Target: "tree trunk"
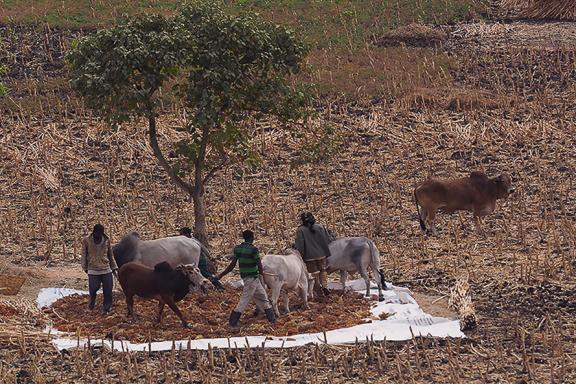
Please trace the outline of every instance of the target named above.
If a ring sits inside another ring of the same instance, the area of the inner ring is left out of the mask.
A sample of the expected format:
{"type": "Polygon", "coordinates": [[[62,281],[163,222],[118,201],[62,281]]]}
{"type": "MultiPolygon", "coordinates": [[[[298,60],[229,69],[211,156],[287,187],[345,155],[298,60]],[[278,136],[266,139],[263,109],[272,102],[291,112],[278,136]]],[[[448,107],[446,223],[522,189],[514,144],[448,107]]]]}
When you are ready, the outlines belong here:
{"type": "Polygon", "coordinates": [[[193,197],[193,193],[194,187],[179,177],[174,169],[170,165],[165,158],[162,153],[158,143],[156,126],[155,113],[151,110],[148,117],[149,125],[149,136],[150,144],[156,157],[162,168],[166,171],[170,178],[173,183],[179,187],[190,196],[193,197]]]}
{"type": "Polygon", "coordinates": [[[206,223],[206,208],[204,196],[205,189],[204,188],[205,181],[204,176],[205,160],[208,137],[208,128],[207,126],[203,128],[203,133],[198,154],[194,166],[195,177],[194,178],[194,187],[192,195],[194,204],[195,224],[195,237],[203,244],[207,247],[209,246],[208,241],[206,223]]]}
{"type": "Polygon", "coordinates": [[[207,247],[209,246],[208,241],[206,223],[206,207],[204,197],[204,186],[205,182],[204,177],[205,156],[208,137],[208,128],[205,128],[204,136],[201,145],[197,160],[195,162],[195,178],[194,185],[188,183],[178,176],[176,172],[170,165],[163,155],[158,143],[155,116],[154,112],[150,111],[148,116],[149,126],[149,136],[150,144],[159,163],[169,176],[172,182],[191,197],[193,201],[195,222],[194,227],[194,237],[207,247]]]}
{"type": "Polygon", "coordinates": [[[205,204],[203,188],[196,186],[194,190],[192,195],[194,207],[194,216],[195,220],[194,229],[194,237],[207,247],[208,245],[207,231],[206,224],[206,208],[205,204]]]}

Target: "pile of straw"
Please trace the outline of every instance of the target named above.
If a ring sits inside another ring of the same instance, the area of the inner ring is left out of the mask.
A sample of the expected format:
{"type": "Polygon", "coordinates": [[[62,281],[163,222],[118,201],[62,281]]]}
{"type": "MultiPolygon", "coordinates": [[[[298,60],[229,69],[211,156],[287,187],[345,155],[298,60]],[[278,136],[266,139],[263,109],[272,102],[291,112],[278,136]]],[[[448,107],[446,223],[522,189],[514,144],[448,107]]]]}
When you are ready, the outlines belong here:
{"type": "Polygon", "coordinates": [[[551,19],[571,21],[576,21],[576,3],[572,0],[502,0],[502,6],[509,11],[517,12],[520,17],[535,19],[551,19]]]}

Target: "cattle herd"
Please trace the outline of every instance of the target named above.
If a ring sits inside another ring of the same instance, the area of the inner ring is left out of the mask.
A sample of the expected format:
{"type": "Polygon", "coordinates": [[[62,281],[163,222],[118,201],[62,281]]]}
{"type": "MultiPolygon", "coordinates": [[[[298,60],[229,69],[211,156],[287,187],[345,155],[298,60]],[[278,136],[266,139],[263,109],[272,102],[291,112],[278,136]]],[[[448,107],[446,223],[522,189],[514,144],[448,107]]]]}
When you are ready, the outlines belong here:
{"type": "MultiPolygon", "coordinates": [[[[141,240],[136,233],[130,233],[113,247],[114,257],[119,267],[118,278],[126,299],[129,317],[134,317],[133,296],[157,299],[159,303],[156,321],[160,323],[163,309],[166,304],[176,313],[184,327],[188,327],[187,321],[176,305],[192,288],[206,291],[209,281],[203,277],[198,267],[200,257],[208,251],[194,238],[183,236],[168,237],[154,240],[141,240]]],[[[437,210],[451,213],[462,210],[472,212],[478,230],[482,231],[480,218],[494,212],[496,200],[508,197],[514,190],[510,177],[505,174],[490,178],[481,172],[473,171],[468,177],[448,180],[429,178],[414,189],[414,196],[421,228],[427,234],[436,235],[435,218],[437,210]]],[[[289,312],[288,290],[299,291],[304,307],[308,309],[308,302],[314,295],[314,280],[297,250],[290,248],[281,255],[267,255],[262,258],[262,280],[271,291],[270,300],[275,313],[279,317],[278,300],[283,295],[285,312],[289,312]]],[[[359,273],[366,283],[366,296],[370,296],[369,268],[376,277],[379,300],[383,300],[382,290],[386,288],[383,271],[380,266],[380,254],[373,241],[364,237],[341,237],[329,243],[330,254],[326,265],[328,273],[339,272],[343,290],[348,273],[359,273]]]]}

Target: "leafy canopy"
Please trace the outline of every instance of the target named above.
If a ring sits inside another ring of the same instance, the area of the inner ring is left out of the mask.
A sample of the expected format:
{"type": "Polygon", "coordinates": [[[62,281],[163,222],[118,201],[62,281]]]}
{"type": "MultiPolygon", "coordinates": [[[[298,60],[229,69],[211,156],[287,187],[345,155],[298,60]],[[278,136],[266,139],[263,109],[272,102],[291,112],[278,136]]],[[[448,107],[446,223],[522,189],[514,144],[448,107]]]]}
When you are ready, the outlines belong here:
{"type": "Polygon", "coordinates": [[[293,33],[283,27],[267,23],[247,15],[234,16],[225,14],[217,3],[200,2],[183,8],[179,14],[173,17],[145,16],[129,20],[111,29],[102,30],[76,41],[68,55],[72,87],[83,96],[88,106],[101,113],[111,122],[118,123],[136,117],[154,117],[159,103],[159,89],[168,82],[175,85],[173,90],[186,107],[188,138],[177,144],[178,153],[189,163],[196,162],[208,153],[220,160],[237,156],[245,159],[249,157],[248,139],[250,135],[249,123],[254,117],[273,115],[288,119],[298,117],[302,106],[307,101],[304,93],[297,91],[288,84],[289,75],[299,72],[305,49],[293,33]]]}

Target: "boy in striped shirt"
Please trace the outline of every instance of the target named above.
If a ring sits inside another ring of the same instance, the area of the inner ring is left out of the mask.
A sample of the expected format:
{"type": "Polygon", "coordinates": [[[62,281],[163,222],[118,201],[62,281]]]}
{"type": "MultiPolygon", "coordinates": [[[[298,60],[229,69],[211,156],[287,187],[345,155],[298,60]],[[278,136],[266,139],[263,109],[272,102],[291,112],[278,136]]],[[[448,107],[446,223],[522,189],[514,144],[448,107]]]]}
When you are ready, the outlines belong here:
{"type": "Polygon", "coordinates": [[[262,272],[262,267],[259,249],[252,244],[254,240],[254,233],[250,230],[245,230],[242,234],[244,242],[234,248],[234,254],[230,264],[217,278],[219,280],[224,276],[233,270],[238,262],[241,277],[243,281],[243,291],[239,302],[235,309],[231,314],[229,320],[230,327],[236,327],[240,318],[252,298],[260,311],[264,311],[269,322],[274,323],[276,320],[274,312],[267,296],[266,291],[261,282],[260,276],[262,272]]]}

